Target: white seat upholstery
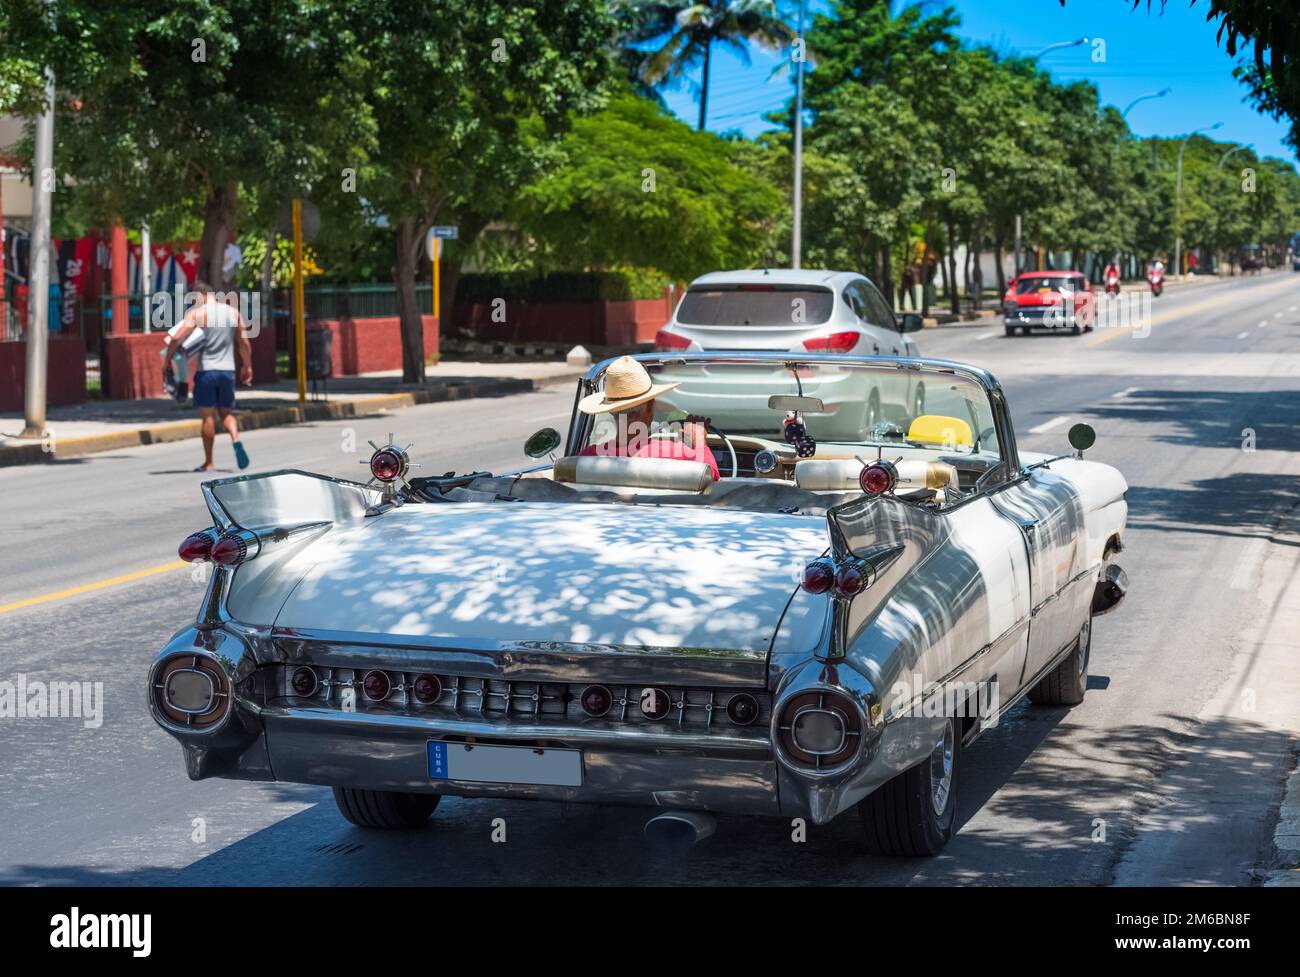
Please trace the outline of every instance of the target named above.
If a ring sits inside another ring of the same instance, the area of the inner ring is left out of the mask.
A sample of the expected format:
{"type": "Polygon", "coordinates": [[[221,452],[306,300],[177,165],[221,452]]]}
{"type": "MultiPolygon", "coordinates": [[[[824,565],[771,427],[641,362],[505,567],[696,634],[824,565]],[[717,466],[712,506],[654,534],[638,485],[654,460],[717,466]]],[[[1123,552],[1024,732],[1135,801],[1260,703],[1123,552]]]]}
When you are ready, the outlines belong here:
{"type": "Polygon", "coordinates": [[[713,482],[711,468],[703,462],[657,458],[636,458],[589,456],[567,456],[557,461],[553,469],[555,481],[580,484],[620,486],[680,492],[703,493],[713,482]]]}
{"type": "MultiPolygon", "coordinates": [[[[859,489],[859,478],[864,466],[857,460],[826,460],[808,459],[799,461],[795,466],[795,483],[799,488],[811,491],[842,491],[859,489]]],[[[904,460],[897,463],[899,493],[920,489],[939,489],[958,484],[957,470],[949,463],[920,460],[904,460]]]]}

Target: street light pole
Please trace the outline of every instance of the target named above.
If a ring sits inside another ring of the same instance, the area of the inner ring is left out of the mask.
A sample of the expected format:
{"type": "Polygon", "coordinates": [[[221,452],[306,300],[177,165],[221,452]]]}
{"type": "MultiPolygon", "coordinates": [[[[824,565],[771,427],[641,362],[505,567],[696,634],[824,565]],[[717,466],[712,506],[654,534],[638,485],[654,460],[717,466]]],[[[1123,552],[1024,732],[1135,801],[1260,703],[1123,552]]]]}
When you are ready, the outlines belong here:
{"type": "MultiPolygon", "coordinates": [[[[44,108],[36,123],[33,169],[33,197],[30,278],[31,282],[26,354],[24,400],[25,426],[20,436],[26,438],[45,438],[47,390],[49,324],[49,292],[51,236],[50,226],[52,189],[55,80],[52,66],[45,65],[44,108]]],[[[53,0],[45,0],[46,14],[52,21],[54,9],[53,0]]]]}
{"type": "Polygon", "coordinates": [[[792,241],[791,248],[791,260],[792,268],[801,269],[802,180],[802,155],[803,133],[802,117],[803,107],[803,67],[805,58],[804,33],[805,1],[801,0],[799,9],[798,30],[798,39],[799,47],[795,70],[796,76],[796,103],[794,119],[793,148],[792,241]]]}
{"type": "Polygon", "coordinates": [[[1221,157],[1217,165],[1217,169],[1221,170],[1228,157],[1243,149],[1249,149],[1253,148],[1253,144],[1249,144],[1239,143],[1226,151],[1221,157]]]}
{"type": "Polygon", "coordinates": [[[1181,200],[1182,166],[1184,152],[1188,142],[1193,136],[1202,132],[1214,131],[1222,127],[1222,123],[1218,122],[1211,126],[1196,130],[1190,133],[1182,140],[1177,158],[1176,187],[1174,226],[1176,238],[1175,247],[1175,273],[1180,281],[1183,277],[1181,261],[1181,200]]]}
{"type": "Polygon", "coordinates": [[[1122,113],[1122,118],[1126,119],[1127,116],[1134,106],[1145,100],[1160,98],[1171,94],[1172,89],[1167,88],[1160,91],[1143,94],[1131,101],[1122,113]]]}

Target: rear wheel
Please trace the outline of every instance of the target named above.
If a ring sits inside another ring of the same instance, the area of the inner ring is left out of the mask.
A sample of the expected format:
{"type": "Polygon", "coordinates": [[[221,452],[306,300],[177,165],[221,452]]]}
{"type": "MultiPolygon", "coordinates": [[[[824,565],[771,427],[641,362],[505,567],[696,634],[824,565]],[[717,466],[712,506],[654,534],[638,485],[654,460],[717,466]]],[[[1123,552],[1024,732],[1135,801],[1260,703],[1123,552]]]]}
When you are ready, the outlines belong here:
{"type": "Polygon", "coordinates": [[[859,802],[858,809],[863,825],[867,848],[880,854],[910,856],[936,855],[946,844],[953,833],[957,803],[958,770],[961,753],[961,738],[956,719],[949,718],[927,759],[896,777],[859,802]]]}
{"type": "Polygon", "coordinates": [[[408,829],[418,827],[427,821],[440,801],[442,795],[381,791],[347,788],[333,788],[334,797],[339,810],[348,821],[360,827],[374,829],[408,829]]]}
{"type": "Polygon", "coordinates": [[[1050,706],[1073,706],[1082,702],[1086,691],[1090,656],[1091,612],[1083,625],[1072,652],[1051,672],[1030,689],[1028,694],[1031,701],[1036,704],[1050,706]]]}

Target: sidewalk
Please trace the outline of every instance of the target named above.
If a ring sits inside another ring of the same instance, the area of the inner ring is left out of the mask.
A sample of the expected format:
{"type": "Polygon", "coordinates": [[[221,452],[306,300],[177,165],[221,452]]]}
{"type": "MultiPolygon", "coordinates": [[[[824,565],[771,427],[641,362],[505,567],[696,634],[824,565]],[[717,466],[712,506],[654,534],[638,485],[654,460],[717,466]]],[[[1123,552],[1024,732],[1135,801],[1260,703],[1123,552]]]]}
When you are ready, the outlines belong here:
{"type": "MultiPolygon", "coordinates": [[[[331,379],[328,383],[328,399],[312,400],[309,382],[307,403],[298,404],[296,382],[288,381],[238,390],[240,427],[245,431],[304,422],[354,417],[427,403],[530,392],[548,385],[573,382],[586,372],[562,362],[444,362],[429,368],[426,385],[402,384],[400,370],[331,379]]],[[[200,437],[200,425],[192,401],[181,404],[164,397],[143,400],[93,401],[70,407],[50,408],[47,417],[48,437],[40,442],[17,438],[24,422],[21,413],[0,413],[0,467],[69,458],[143,444],[159,443],[200,437]]]]}

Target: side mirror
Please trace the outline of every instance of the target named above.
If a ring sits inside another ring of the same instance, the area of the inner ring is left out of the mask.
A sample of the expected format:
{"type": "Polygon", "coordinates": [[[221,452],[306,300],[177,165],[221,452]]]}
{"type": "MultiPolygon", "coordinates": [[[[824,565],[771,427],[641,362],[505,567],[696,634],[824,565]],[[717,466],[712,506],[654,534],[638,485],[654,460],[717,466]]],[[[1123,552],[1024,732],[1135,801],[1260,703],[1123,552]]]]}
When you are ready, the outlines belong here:
{"type": "Polygon", "coordinates": [[[525,454],[534,459],[540,459],[553,453],[558,449],[562,442],[562,438],[558,431],[553,428],[545,428],[538,431],[527,440],[524,447],[525,454]]]}
{"type": "Polygon", "coordinates": [[[1071,446],[1082,456],[1082,452],[1092,447],[1096,439],[1095,430],[1089,425],[1085,423],[1080,423],[1072,426],[1068,433],[1068,439],[1071,446]]]}
{"type": "Polygon", "coordinates": [[[899,333],[907,333],[919,331],[924,328],[924,322],[920,313],[914,312],[903,312],[899,321],[899,333]]]}

